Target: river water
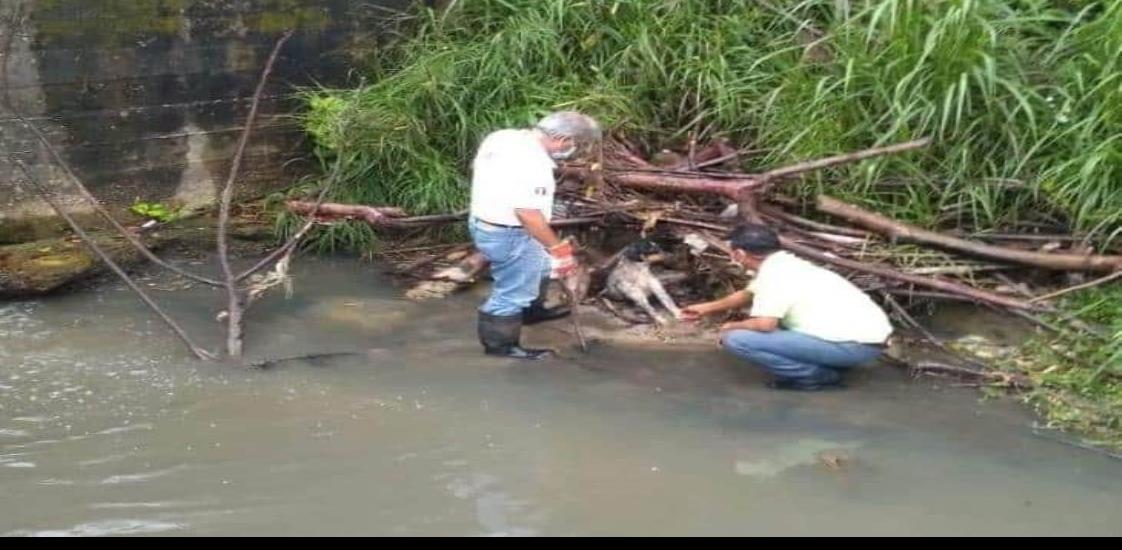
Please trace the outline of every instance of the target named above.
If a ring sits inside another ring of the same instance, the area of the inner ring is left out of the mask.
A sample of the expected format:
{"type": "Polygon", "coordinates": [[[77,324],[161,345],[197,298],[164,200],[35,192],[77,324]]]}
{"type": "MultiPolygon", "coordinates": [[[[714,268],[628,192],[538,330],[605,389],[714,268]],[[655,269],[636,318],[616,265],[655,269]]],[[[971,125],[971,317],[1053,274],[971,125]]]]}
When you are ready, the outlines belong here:
{"type": "MultiPolygon", "coordinates": [[[[589,356],[566,349],[563,359],[533,365],[483,358],[474,339],[475,292],[436,302],[411,303],[369,263],[307,259],[297,265],[293,299],[272,295],[252,311],[247,351],[258,358],[352,351],[359,353],[281,362],[267,371],[193,362],[127,290],[116,284],[48,300],[0,303],[0,535],[451,535],[484,536],[577,535],[1065,535],[1122,535],[1122,462],[1057,443],[1034,432],[1032,415],[1013,402],[980,399],[978,392],[912,379],[886,366],[858,374],[847,391],[807,395],[771,392],[754,369],[725,358],[715,349],[595,347],[589,356]]],[[[167,280],[147,280],[160,300],[215,349],[219,343],[218,294],[202,288],[172,291],[167,280]]],[[[528,335],[540,343],[568,345],[564,323],[528,335]]]]}

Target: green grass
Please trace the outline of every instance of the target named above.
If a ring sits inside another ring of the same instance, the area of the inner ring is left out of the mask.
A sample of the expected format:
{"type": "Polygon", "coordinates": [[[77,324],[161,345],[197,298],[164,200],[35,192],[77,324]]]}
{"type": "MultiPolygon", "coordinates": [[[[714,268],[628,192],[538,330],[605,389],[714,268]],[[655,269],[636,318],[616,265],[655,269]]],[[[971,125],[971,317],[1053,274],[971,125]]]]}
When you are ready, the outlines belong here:
{"type": "MultiPolygon", "coordinates": [[[[1063,308],[1069,315],[1095,327],[1105,327],[1104,339],[1073,332],[1062,334],[1041,333],[1024,347],[1008,366],[1029,373],[1038,388],[1026,396],[1029,402],[1036,406],[1051,427],[1078,432],[1085,435],[1095,444],[1122,450],[1122,284],[1076,293],[1065,301],[1063,308]]],[[[1070,326],[1069,320],[1054,318],[1055,324],[1062,327],[1070,326]]]]}
{"type": "MultiPolygon", "coordinates": [[[[704,140],[724,135],[740,145],[771,151],[743,166],[748,171],[930,135],[936,144],[923,151],[846,166],[806,177],[793,191],[806,194],[826,189],[885,213],[929,227],[1006,228],[1034,222],[1112,242],[1122,231],[1122,0],[452,0],[444,13],[420,9],[398,20],[396,39],[366,45],[363,87],[307,90],[304,123],[326,168],[339,163],[334,199],[347,202],[402,206],[416,214],[453,211],[466,205],[470,159],[484,134],[503,127],[527,126],[552,109],[581,109],[653,150],[682,145],[691,131],[704,140]]],[[[1028,361],[1018,367],[1031,373],[1041,389],[1030,396],[1053,426],[1082,430],[1105,443],[1122,446],[1122,310],[1122,288],[1117,286],[1074,295],[1065,307],[1090,322],[1111,327],[1113,340],[1103,341],[1070,335],[1040,338],[1025,349],[1028,361]],[[1082,357],[1078,365],[1055,350],[1082,357]]],[[[363,225],[343,224],[318,232],[313,244],[319,251],[368,250],[376,243],[376,234],[363,225]]]]}
{"type": "MultiPolygon", "coordinates": [[[[926,150],[847,166],[809,176],[792,190],[805,195],[826,189],[890,215],[929,227],[1008,228],[1039,222],[1108,243],[1122,234],[1122,0],[453,0],[447,12],[420,10],[399,19],[396,40],[368,44],[363,87],[307,90],[304,122],[326,167],[339,163],[335,199],[348,202],[402,206],[416,214],[453,211],[466,205],[470,159],[483,136],[498,128],[529,125],[549,110],[574,108],[589,112],[651,150],[682,145],[691,131],[706,139],[724,136],[743,146],[771,151],[743,166],[753,170],[930,135],[936,143],[926,150]]],[[[1031,373],[1041,389],[1029,396],[1053,426],[1083,431],[1103,443],[1122,446],[1122,286],[1075,294],[1064,307],[1088,322],[1112,328],[1107,341],[1073,335],[1037,338],[1017,367],[1031,373]],[[1056,350],[1082,358],[1075,363],[1056,350]]],[[[366,226],[343,224],[319,232],[314,242],[319,251],[370,249],[377,238],[366,226]]]]}
{"type": "MultiPolygon", "coordinates": [[[[468,163],[484,134],[505,126],[525,126],[550,109],[581,108],[654,148],[681,143],[690,130],[706,138],[724,134],[742,145],[773,150],[744,168],[759,168],[923,136],[934,136],[937,145],[925,151],[841,168],[808,178],[801,192],[826,187],[894,215],[929,226],[956,224],[988,228],[1037,220],[1110,239],[1122,230],[1122,0],[1097,2],[1024,0],[821,0],[760,2],[756,0],[474,0],[453,2],[448,12],[420,11],[400,21],[401,38],[377,50],[364,70],[368,85],[352,90],[309,90],[306,126],[326,158],[346,150],[347,160],[338,194],[342,200],[403,206],[419,214],[453,210],[466,203],[468,163]]],[[[342,239],[338,246],[363,246],[364,236],[330,232],[320,237],[342,239]]]]}

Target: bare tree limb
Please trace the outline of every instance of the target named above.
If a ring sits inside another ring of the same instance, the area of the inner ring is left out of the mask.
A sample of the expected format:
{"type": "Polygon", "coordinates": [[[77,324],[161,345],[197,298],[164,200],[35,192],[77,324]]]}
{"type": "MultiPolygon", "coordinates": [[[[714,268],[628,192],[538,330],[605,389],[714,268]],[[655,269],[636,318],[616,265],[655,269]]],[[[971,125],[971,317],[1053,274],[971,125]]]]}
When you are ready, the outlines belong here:
{"type": "Polygon", "coordinates": [[[1013,249],[969,241],[927,230],[894,220],[827,196],[818,196],[818,210],[836,216],[891,237],[940,247],[982,257],[1014,263],[1055,270],[1113,272],[1122,270],[1122,256],[1102,256],[1043,253],[1013,249]]]}
{"type": "Polygon", "coordinates": [[[900,153],[918,149],[928,146],[931,142],[930,138],[924,138],[903,143],[880,147],[871,148],[855,152],[842,154],[816,160],[798,163],[794,165],[775,169],[756,176],[761,182],[768,183],[808,172],[815,171],[835,166],[864,160],[876,157],[900,153]]]}
{"type": "Polygon", "coordinates": [[[36,178],[28,167],[20,160],[13,157],[11,161],[17,166],[40,196],[46,202],[66,221],[79,237],[102,262],[110,269],[132,290],[138,295],[140,299],[160,317],[197,358],[201,360],[213,360],[214,356],[196,344],[183,328],[166,313],[160,307],[131,277],[98,246],[96,242],[77,222],[36,178]]]}
{"type": "Polygon", "coordinates": [[[341,170],[342,158],[339,158],[308,214],[308,219],[298,232],[291,236],[282,246],[265,257],[252,267],[235,277],[238,283],[244,280],[282,258],[287,256],[295,249],[310,230],[315,226],[319,209],[326,199],[336,180],[341,170]]]}
{"type": "Polygon", "coordinates": [[[1034,303],[1048,301],[1068,294],[1106,284],[1122,278],[1122,270],[1120,270],[1098,279],[1082,284],[1064,289],[1034,298],[1029,301],[1034,303]]]}
{"type": "Polygon", "coordinates": [[[230,265],[229,250],[229,235],[228,231],[235,184],[239,174],[244,156],[257,116],[263,93],[281,50],[286,42],[293,36],[293,31],[287,31],[276,43],[267,61],[254,94],[251,107],[234,155],[228,177],[222,192],[218,226],[217,247],[228,300],[227,339],[227,353],[232,357],[241,357],[243,352],[243,300],[238,285],[238,281],[230,265]]]}

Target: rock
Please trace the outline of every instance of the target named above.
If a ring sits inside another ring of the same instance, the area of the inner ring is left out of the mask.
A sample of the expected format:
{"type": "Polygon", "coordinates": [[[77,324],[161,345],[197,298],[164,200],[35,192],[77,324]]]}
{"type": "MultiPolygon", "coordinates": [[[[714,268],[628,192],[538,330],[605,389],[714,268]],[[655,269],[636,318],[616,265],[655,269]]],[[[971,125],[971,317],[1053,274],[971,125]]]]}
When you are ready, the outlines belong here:
{"type": "MultiPolygon", "coordinates": [[[[82,242],[65,238],[38,241],[30,243],[0,247],[0,296],[11,298],[35,296],[51,293],[63,287],[103,273],[105,268],[82,242]]],[[[100,236],[95,238],[99,246],[115,261],[125,266],[134,265],[139,259],[139,254],[121,238],[100,236]]]]}
{"type": "MultiPolygon", "coordinates": [[[[102,264],[80,239],[74,236],[68,236],[0,247],[0,298],[23,298],[45,295],[108,272],[108,268],[102,264]]],[[[215,220],[210,217],[200,217],[182,221],[141,235],[145,245],[154,251],[173,245],[181,245],[208,250],[212,249],[215,237],[215,220]]],[[[114,232],[96,231],[90,233],[100,248],[125,270],[138,265],[145,260],[124,238],[114,232]]],[[[230,227],[232,239],[261,239],[261,228],[235,219],[230,227]]]]}

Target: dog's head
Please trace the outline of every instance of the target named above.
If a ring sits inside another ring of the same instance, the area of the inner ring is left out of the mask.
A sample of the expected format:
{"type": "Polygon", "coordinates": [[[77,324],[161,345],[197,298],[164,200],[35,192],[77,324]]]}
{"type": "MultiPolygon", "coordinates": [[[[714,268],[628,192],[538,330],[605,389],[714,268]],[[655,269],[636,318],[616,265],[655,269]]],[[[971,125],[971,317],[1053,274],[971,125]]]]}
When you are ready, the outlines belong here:
{"type": "Polygon", "coordinates": [[[627,246],[623,252],[623,257],[628,260],[634,262],[643,262],[662,254],[663,250],[654,242],[648,239],[642,239],[627,246]]]}

